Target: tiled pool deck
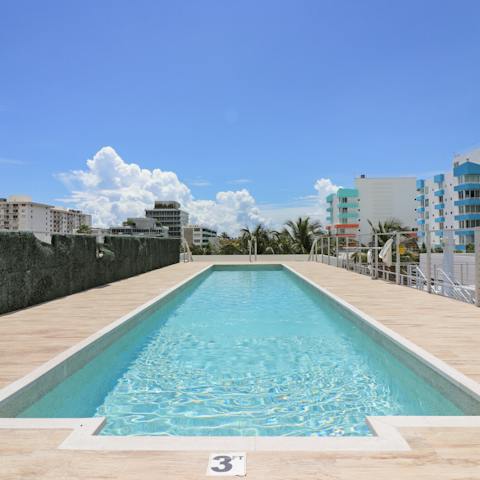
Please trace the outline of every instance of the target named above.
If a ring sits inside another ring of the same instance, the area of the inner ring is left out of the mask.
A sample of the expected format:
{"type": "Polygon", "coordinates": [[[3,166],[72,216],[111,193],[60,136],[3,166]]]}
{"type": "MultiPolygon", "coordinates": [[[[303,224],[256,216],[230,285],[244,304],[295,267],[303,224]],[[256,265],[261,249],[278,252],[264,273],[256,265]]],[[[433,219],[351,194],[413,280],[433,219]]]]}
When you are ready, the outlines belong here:
{"type": "MultiPolygon", "coordinates": [[[[48,360],[205,267],[206,262],[175,265],[0,317],[0,388],[23,376],[48,360]]],[[[455,301],[378,281],[333,267],[313,263],[293,262],[287,264],[299,273],[361,310],[476,381],[480,383],[480,309],[455,301]]],[[[247,477],[255,479],[374,479],[378,478],[401,479],[480,479],[480,428],[436,427],[409,428],[400,430],[411,447],[410,451],[390,453],[386,452],[290,452],[286,453],[252,452],[248,454],[247,477]]],[[[208,452],[125,452],[61,450],[57,448],[70,433],[66,430],[0,429],[0,479],[21,478],[76,479],[136,478],[143,479],[188,479],[205,478],[208,452]]]]}

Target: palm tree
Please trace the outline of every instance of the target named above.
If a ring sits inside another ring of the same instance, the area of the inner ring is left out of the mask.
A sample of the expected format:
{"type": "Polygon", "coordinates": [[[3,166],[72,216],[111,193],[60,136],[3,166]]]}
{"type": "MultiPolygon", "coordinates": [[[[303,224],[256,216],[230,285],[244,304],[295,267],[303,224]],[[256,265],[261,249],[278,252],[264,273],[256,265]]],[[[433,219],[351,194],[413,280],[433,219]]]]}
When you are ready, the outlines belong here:
{"type": "MultiPolygon", "coordinates": [[[[405,232],[411,230],[402,224],[399,220],[393,218],[382,222],[378,221],[378,226],[374,226],[372,222],[368,220],[373,234],[378,234],[378,246],[383,248],[388,239],[395,237],[392,235],[381,235],[381,234],[397,232],[405,232]]],[[[415,231],[410,234],[401,234],[399,243],[405,247],[405,253],[402,253],[402,257],[406,260],[416,260],[420,249],[417,241],[415,231]]]]}
{"type": "Polygon", "coordinates": [[[248,253],[248,247],[249,241],[251,241],[253,234],[253,233],[247,225],[240,230],[240,235],[238,238],[239,242],[241,245],[243,250],[247,253],[248,253]]]}
{"type": "Polygon", "coordinates": [[[368,221],[374,233],[380,233],[400,231],[404,231],[407,229],[398,219],[392,218],[383,222],[379,221],[377,226],[374,225],[370,219],[368,221]]]}
{"type": "Polygon", "coordinates": [[[386,235],[387,233],[400,232],[410,230],[402,224],[399,220],[393,218],[383,222],[379,221],[376,227],[369,219],[368,222],[372,230],[372,234],[378,234],[378,244],[381,248],[385,244],[388,239],[393,237],[390,235],[386,235]]]}
{"type": "Polygon", "coordinates": [[[246,253],[241,243],[240,239],[225,239],[221,238],[219,241],[218,254],[223,255],[240,255],[246,253]]]}
{"type": "Polygon", "coordinates": [[[301,218],[303,217],[298,217],[297,221],[290,220],[285,223],[286,227],[284,231],[289,235],[291,240],[294,251],[305,254],[310,252],[313,242],[314,237],[323,232],[319,222],[311,222],[309,217],[301,218]]]}
{"type": "Polygon", "coordinates": [[[275,252],[275,232],[267,228],[261,224],[259,224],[252,230],[247,226],[241,229],[241,236],[240,238],[246,250],[248,250],[248,241],[255,237],[257,244],[257,252],[260,254],[271,253],[275,252]]]}
{"type": "Polygon", "coordinates": [[[272,231],[272,248],[276,254],[288,254],[293,253],[293,243],[290,234],[285,229],[281,231],[272,231]]]}

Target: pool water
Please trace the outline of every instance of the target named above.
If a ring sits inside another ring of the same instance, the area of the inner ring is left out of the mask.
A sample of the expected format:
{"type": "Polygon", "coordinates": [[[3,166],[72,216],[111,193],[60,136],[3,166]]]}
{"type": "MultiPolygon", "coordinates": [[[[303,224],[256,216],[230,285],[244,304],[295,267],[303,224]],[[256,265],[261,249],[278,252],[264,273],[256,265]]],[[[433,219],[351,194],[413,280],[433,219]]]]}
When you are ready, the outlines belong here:
{"type": "Polygon", "coordinates": [[[107,420],[101,435],[154,435],[209,436],[226,435],[313,436],[370,435],[364,417],[373,415],[463,415],[462,411],[345,317],[340,309],[322,294],[292,273],[282,268],[216,267],[191,283],[188,287],[161,306],[148,318],[22,413],[21,417],[76,417],[105,416],[107,420]]]}

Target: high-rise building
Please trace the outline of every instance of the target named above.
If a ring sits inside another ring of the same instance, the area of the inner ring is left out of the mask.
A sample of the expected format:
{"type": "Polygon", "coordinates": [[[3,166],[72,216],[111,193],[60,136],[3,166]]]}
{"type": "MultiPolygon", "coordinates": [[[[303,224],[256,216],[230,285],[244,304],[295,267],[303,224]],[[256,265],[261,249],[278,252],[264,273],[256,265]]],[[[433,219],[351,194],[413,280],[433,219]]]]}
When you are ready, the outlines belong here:
{"type": "Polygon", "coordinates": [[[217,233],[215,230],[199,225],[188,225],[183,228],[183,235],[189,246],[198,246],[203,247],[214,244],[218,238],[217,233]]]}
{"type": "Polygon", "coordinates": [[[188,224],[189,214],[181,209],[180,203],[173,201],[155,201],[154,208],[146,210],[146,217],[153,218],[158,226],[166,226],[169,230],[169,236],[179,238],[182,236],[182,228],[188,224]]]}
{"type": "Polygon", "coordinates": [[[467,153],[456,155],[453,160],[453,171],[439,174],[430,179],[417,179],[417,214],[418,234],[420,238],[424,237],[427,231],[431,231],[431,241],[433,245],[441,246],[446,231],[453,231],[456,248],[460,250],[465,250],[469,244],[474,244],[474,228],[480,227],[480,148],[467,153]]]}
{"type": "Polygon", "coordinates": [[[355,188],[341,188],[335,193],[327,196],[328,207],[327,228],[335,235],[356,237],[364,243],[372,232],[370,222],[375,225],[393,219],[397,220],[408,229],[413,229],[415,225],[415,206],[416,182],[414,177],[368,178],[364,175],[355,179],[355,188]]]}
{"type": "Polygon", "coordinates": [[[0,230],[30,231],[38,233],[49,234],[55,233],[64,234],[73,234],[82,225],[91,226],[91,215],[86,214],[78,210],[67,209],[62,207],[57,207],[46,204],[33,202],[30,196],[11,196],[6,199],[4,198],[0,199],[0,230]]]}

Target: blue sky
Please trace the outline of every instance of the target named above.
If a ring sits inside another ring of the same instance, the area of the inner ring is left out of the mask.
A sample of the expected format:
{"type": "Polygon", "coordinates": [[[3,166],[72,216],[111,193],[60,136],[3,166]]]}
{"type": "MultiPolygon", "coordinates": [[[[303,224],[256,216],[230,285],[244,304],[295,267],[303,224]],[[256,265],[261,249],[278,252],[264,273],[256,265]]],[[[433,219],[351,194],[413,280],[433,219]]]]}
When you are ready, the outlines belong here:
{"type": "MultiPolygon", "coordinates": [[[[36,200],[58,203],[60,198],[84,207],[94,204],[94,197],[115,188],[114,178],[94,188],[65,173],[76,169],[88,173],[87,162],[104,146],[112,146],[126,165],[134,163],[148,170],[172,171],[190,189],[191,199],[218,202],[217,193],[246,189],[253,200],[245,207],[259,210],[236,221],[278,218],[317,209],[315,183],[320,178],[330,179],[333,184],[350,186],[355,175],[421,175],[449,168],[453,154],[480,145],[480,38],[478,1],[355,1],[257,1],[88,1],[71,2],[3,0],[0,15],[0,195],[30,193],[36,200]],[[88,190],[88,203],[81,192],[88,190]]],[[[209,221],[206,212],[198,218],[209,221]]],[[[226,215],[220,208],[215,215],[226,215]]]]}

